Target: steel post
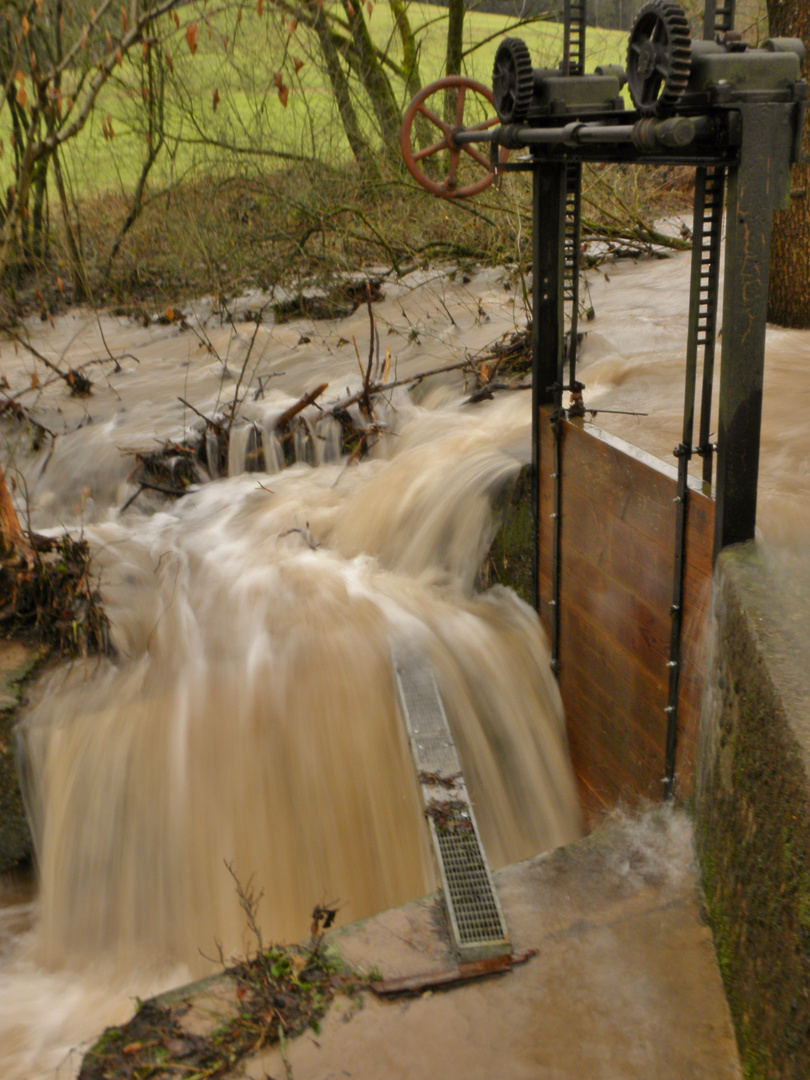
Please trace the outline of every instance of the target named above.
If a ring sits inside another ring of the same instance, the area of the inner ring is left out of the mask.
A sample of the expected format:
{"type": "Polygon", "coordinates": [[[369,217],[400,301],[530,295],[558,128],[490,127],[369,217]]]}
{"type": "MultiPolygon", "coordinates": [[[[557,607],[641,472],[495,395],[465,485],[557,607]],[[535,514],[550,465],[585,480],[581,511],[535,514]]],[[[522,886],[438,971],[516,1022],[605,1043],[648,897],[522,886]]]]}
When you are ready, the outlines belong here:
{"type": "Polygon", "coordinates": [[[752,539],[755,533],[767,304],[767,287],[773,210],[783,205],[790,181],[790,154],[792,139],[791,106],[759,103],[739,106],[742,133],[740,161],[729,169],[725,260],[716,485],[715,557],[727,545],[752,539]]]}

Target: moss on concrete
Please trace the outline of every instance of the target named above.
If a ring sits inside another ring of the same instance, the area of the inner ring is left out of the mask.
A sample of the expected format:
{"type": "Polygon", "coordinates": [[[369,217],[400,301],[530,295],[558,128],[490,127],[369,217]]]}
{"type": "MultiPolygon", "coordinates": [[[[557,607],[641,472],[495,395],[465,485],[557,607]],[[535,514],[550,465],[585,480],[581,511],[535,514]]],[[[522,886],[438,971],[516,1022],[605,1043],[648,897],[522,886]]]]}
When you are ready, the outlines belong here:
{"type": "Polygon", "coordinates": [[[495,508],[496,517],[499,523],[492,545],[479,575],[479,586],[484,589],[498,583],[511,588],[528,604],[535,606],[532,578],[532,553],[535,540],[531,504],[530,467],[524,466],[514,483],[503,492],[495,508]]]}
{"type": "Polygon", "coordinates": [[[0,641],[0,873],[30,858],[32,851],[31,838],[22,801],[14,756],[13,729],[24,683],[32,674],[40,661],[41,653],[38,649],[16,642],[0,641]]]}
{"type": "Polygon", "coordinates": [[[810,574],[804,566],[775,562],[752,543],[724,552],[719,563],[713,615],[714,669],[702,726],[702,744],[696,793],[697,837],[710,920],[747,1077],[751,1080],[805,1080],[810,1074],[810,639],[807,626],[810,574]]]}

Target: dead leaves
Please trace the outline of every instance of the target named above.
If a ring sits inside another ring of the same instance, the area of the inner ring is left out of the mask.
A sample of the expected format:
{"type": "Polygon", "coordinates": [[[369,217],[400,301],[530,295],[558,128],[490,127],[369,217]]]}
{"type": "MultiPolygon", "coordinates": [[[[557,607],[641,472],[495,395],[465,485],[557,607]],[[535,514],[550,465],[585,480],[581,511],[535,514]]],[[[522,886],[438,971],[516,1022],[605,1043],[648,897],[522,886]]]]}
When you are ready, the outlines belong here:
{"type": "Polygon", "coordinates": [[[276,71],[273,77],[274,83],[277,89],[279,99],[283,107],[286,108],[288,103],[289,89],[284,82],[282,74],[280,71],[276,71]]]}
{"type": "Polygon", "coordinates": [[[192,55],[196,54],[198,33],[199,28],[197,22],[193,20],[187,27],[185,37],[190,51],[192,55]]]}

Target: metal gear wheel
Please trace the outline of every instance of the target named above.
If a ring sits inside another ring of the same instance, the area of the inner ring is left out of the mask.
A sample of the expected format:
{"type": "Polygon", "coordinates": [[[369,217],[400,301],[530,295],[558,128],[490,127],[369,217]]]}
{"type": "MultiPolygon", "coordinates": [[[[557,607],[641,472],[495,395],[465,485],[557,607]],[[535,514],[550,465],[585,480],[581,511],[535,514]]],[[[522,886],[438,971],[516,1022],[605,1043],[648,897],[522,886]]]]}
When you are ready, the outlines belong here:
{"type": "Polygon", "coordinates": [[[691,64],[691,40],[687,18],[682,8],[671,0],[650,0],[639,11],[630,35],[627,58],[627,79],[632,101],[643,115],[665,115],[674,111],[687,86],[691,64]]]}
{"type": "Polygon", "coordinates": [[[532,62],[528,48],[522,39],[509,37],[502,40],[497,49],[494,61],[492,83],[494,102],[499,119],[505,124],[519,124],[526,120],[532,99],[534,82],[532,62]]]}

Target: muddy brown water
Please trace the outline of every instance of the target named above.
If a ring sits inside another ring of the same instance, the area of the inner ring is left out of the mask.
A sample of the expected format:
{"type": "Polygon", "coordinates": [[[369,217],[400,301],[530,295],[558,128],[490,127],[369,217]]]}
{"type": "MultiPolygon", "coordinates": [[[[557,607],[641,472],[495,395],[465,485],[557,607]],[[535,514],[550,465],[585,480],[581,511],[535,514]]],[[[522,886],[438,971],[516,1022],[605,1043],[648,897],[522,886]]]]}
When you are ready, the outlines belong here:
{"type": "MultiPolygon", "coordinates": [[[[313,408],[308,462],[277,473],[269,435],[262,473],[244,474],[235,451],[230,472],[170,505],[141,496],[128,508],[133,449],[150,449],[185,433],[197,417],[181,398],[206,414],[243,395],[240,415],[270,432],[274,417],[314,386],[327,381],[333,399],[357,390],[370,339],[367,311],[333,323],[225,324],[203,302],[187,314],[190,330],[77,312],[28,332],[37,350],[70,366],[112,354],[119,362],[93,366],[94,394],[84,401],[68,397],[61,382],[33,388],[22,400],[59,438],[32,455],[25,432],[8,427],[6,463],[26,497],[34,527],[82,529],[94,549],[120,657],[59,670],[36,688],[23,725],[40,872],[37,890],[5,884],[0,901],[0,1076],[12,1080],[74,1074],[88,1038],[130,1015],[134,999],[211,970],[219,947],[232,956],[249,945],[230,868],[263,895],[258,915],[267,941],[306,937],[313,905],[337,900],[345,922],[424,893],[435,885],[403,733],[396,714],[390,664],[392,648],[433,665],[456,733],[490,860],[498,866],[567,841],[580,830],[559,705],[537,617],[505,589],[475,595],[475,572],[492,534],[490,500],[529,458],[529,395],[517,392],[469,407],[460,375],[433,378],[410,394],[396,390],[377,417],[390,429],[366,461],[349,466],[335,455],[336,433],[313,408]]],[[[623,417],[600,411],[595,422],[666,458],[679,440],[689,256],[614,267],[589,278],[596,319],[587,325],[581,367],[587,406],[648,414],[623,417]]],[[[374,306],[375,328],[400,377],[456,362],[525,321],[518,284],[500,269],[465,280],[440,273],[384,284],[385,299],[374,306]]],[[[769,331],[759,522],[766,541],[801,545],[810,530],[809,469],[803,405],[810,394],[810,333],[769,331]]],[[[3,342],[0,367],[14,390],[45,376],[23,349],[3,342]]],[[[262,298],[246,295],[240,306],[255,310],[262,298]]]]}

